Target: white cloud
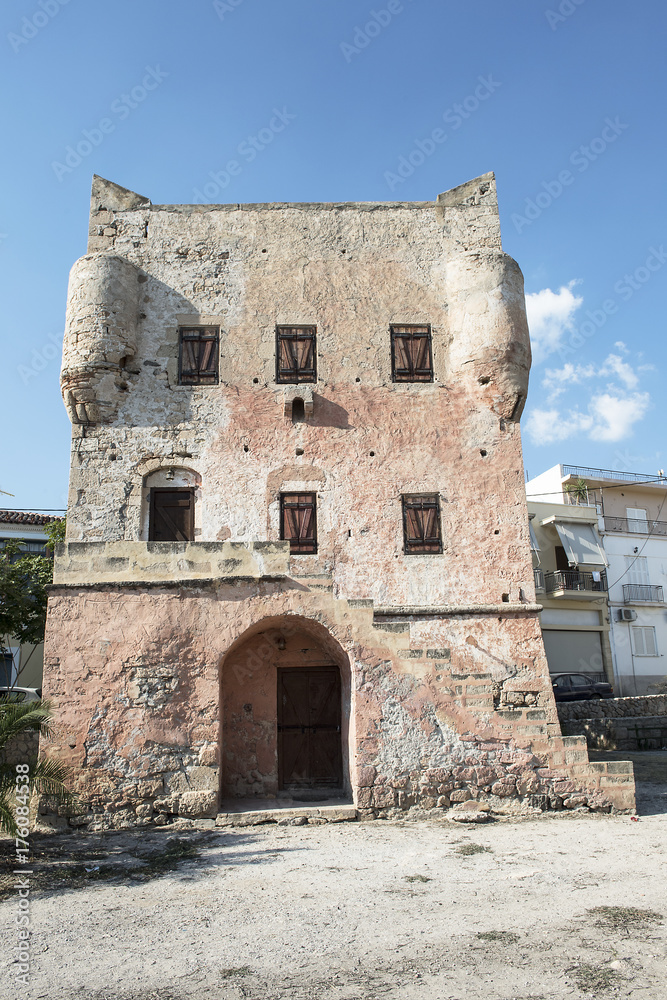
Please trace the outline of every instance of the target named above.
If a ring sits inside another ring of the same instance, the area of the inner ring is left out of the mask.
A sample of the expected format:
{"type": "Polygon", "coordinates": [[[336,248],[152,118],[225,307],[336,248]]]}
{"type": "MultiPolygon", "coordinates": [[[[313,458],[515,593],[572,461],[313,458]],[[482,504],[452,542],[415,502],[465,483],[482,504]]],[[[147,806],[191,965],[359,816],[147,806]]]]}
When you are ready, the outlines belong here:
{"type": "Polygon", "coordinates": [[[533,410],[527,418],[525,426],[528,434],[534,444],[539,445],[565,440],[583,433],[592,441],[613,442],[622,440],[631,434],[636,423],[644,417],[650,404],[649,393],[636,393],[625,395],[604,392],[592,396],[585,412],[576,407],[563,413],[557,408],[533,410]]]}
{"type": "Polygon", "coordinates": [[[532,347],[534,364],[539,364],[560,346],[564,334],[573,330],[573,315],[583,302],[583,298],[574,295],[572,289],[578,282],[575,279],[555,292],[548,288],[526,295],[526,307],[532,347]]]}
{"type": "Polygon", "coordinates": [[[648,393],[635,393],[630,396],[624,397],[615,396],[609,393],[605,393],[594,398],[591,402],[589,409],[594,413],[594,425],[589,435],[592,440],[610,442],[622,440],[631,434],[635,423],[643,418],[650,404],[650,397],[648,393]]]}
{"type": "MultiPolygon", "coordinates": [[[[558,369],[546,369],[541,385],[549,391],[548,402],[552,402],[564,393],[571,386],[580,385],[594,378],[611,378],[616,377],[628,391],[637,389],[639,382],[638,371],[645,371],[647,366],[640,367],[636,370],[619,355],[613,353],[608,355],[600,366],[590,363],[585,365],[575,365],[568,362],[558,369]]],[[[610,392],[619,391],[619,387],[612,382],[607,387],[610,392]]]]}

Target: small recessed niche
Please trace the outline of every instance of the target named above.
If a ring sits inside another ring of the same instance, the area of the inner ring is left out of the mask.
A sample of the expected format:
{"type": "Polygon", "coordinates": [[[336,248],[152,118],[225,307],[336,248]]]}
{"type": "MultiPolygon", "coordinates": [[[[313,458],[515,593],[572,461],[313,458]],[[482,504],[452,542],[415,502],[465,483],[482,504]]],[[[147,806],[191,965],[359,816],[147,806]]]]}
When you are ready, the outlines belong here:
{"type": "Polygon", "coordinates": [[[499,529],[495,529],[494,531],[494,535],[496,535],[500,534],[500,530],[499,529]]]}
{"type": "Polygon", "coordinates": [[[258,384],[259,382],[259,378],[256,377],[252,379],[254,384],[258,384]]]}
{"type": "Polygon", "coordinates": [[[355,380],[356,382],[360,382],[361,381],[360,377],[356,377],[355,380]]]}
{"type": "Polygon", "coordinates": [[[295,452],[297,456],[302,456],[304,453],[304,449],[299,447],[297,447],[295,452]]]}
{"type": "Polygon", "coordinates": [[[488,385],[491,380],[490,376],[483,376],[478,379],[479,384],[482,385],[488,385]]]}
{"type": "Polygon", "coordinates": [[[502,596],[502,602],[505,603],[509,603],[509,594],[507,593],[503,593],[502,596]]]}
{"type": "Polygon", "coordinates": [[[262,249],[261,253],[262,252],[263,253],[267,253],[267,249],[262,249]]]}
{"type": "Polygon", "coordinates": [[[304,422],[305,418],[305,410],[304,399],[297,397],[292,400],[292,424],[304,422]]]}
{"type": "Polygon", "coordinates": [[[374,457],[375,456],[375,452],[374,451],[370,451],[369,453],[370,457],[374,457]]]}
{"type": "Polygon", "coordinates": [[[249,452],[249,446],[246,444],[244,444],[243,447],[244,452],[249,452]]]}
{"type": "Polygon", "coordinates": [[[482,457],[486,457],[487,455],[487,451],[484,449],[480,449],[480,456],[482,457]]]}

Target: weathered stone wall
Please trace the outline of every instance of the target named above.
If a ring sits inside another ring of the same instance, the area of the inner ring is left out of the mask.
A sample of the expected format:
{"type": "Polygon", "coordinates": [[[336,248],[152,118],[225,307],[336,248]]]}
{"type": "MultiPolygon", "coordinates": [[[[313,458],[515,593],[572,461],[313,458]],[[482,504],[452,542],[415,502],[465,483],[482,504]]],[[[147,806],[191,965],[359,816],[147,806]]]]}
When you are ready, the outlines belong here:
{"type": "Polygon", "coordinates": [[[588,748],[595,749],[630,751],[653,750],[667,749],[667,715],[656,716],[584,718],[567,720],[562,723],[562,732],[568,736],[585,736],[588,748]]]}
{"type": "MultiPolygon", "coordinates": [[[[277,632],[287,637],[286,656],[291,654],[290,637],[305,632],[341,669],[349,674],[349,725],[345,734],[347,781],[361,814],[385,815],[414,806],[441,809],[472,799],[503,809],[511,801],[544,808],[551,806],[631,807],[631,774],[618,784],[588,770],[586,751],[575,744],[566,756],[550,689],[544,678],[539,623],[533,611],[480,616],[461,615],[435,619],[409,617],[401,623],[384,623],[364,601],[359,606],[293,582],[232,581],[211,585],[149,590],[122,588],[54,590],[51,597],[46,695],[54,702],[61,729],[49,751],[67,761],[78,775],[78,790],[91,809],[86,821],[97,827],[143,821],[165,822],[173,815],[214,815],[221,786],[229,793],[219,772],[228,748],[234,753],[243,740],[239,700],[272,699],[265,677],[283,661],[273,639],[277,632]],[[91,614],[100,624],[91,642],[91,614]]],[[[271,793],[260,774],[247,776],[262,783],[259,793],[271,793]]]]}
{"type": "Polygon", "coordinates": [[[667,715],[667,695],[658,695],[565,702],[561,702],[557,704],[559,718],[562,722],[571,720],[590,719],[633,718],[667,715]]]}
{"type": "Polygon", "coordinates": [[[491,174],[434,203],[235,206],[150,206],[98,181],[93,206],[105,205],[102,231],[91,238],[91,255],[74,267],[63,372],[98,371],[102,354],[113,364],[126,352],[114,399],[104,395],[98,410],[74,425],[68,536],[70,541],[140,540],[147,472],[182,465],[198,474],[199,541],[279,539],[279,492],[295,488],[318,492],[319,555],[299,557],[292,572],[329,575],[341,596],[404,604],[444,604],[533,597],[517,423],[525,397],[530,356],[520,270],[501,250],[494,179],[491,174]],[[280,323],[317,325],[318,382],[301,390],[313,396],[312,418],[295,425],[284,412],[295,387],[275,384],[275,326],[280,323]],[[401,492],[440,492],[446,552],[441,556],[403,556],[401,492]],[[178,386],[178,326],[187,322],[220,325],[220,386],[178,386]],[[389,326],[393,322],[432,324],[435,379],[429,384],[392,383],[389,326]],[[117,288],[97,278],[121,259],[132,270],[138,297],[135,342],[116,346],[128,321],[110,328],[111,347],[103,341],[89,299],[97,294],[100,313],[119,314],[117,288]]]}
{"type": "Polygon", "coordinates": [[[26,731],[8,742],[0,758],[2,762],[12,767],[18,764],[24,764],[37,760],[39,750],[40,740],[39,733],[35,731],[26,731]]]}

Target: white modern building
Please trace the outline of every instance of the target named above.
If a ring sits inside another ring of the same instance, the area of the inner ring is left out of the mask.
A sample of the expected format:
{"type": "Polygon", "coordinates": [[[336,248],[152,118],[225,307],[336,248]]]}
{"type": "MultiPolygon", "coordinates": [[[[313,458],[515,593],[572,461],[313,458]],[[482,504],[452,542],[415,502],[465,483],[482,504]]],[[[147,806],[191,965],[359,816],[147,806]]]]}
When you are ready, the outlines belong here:
{"type": "Polygon", "coordinates": [[[609,634],[610,630],[607,597],[607,565],[598,528],[598,517],[595,507],[550,501],[536,501],[528,498],[528,505],[536,598],[543,607],[540,617],[544,645],[551,674],[568,673],[613,682],[613,665],[609,634]]]}
{"type": "Polygon", "coordinates": [[[662,473],[646,474],[563,465],[558,465],[525,484],[529,503],[567,505],[572,508],[585,509],[595,516],[607,563],[606,583],[615,693],[619,696],[654,693],[667,687],[667,604],[664,599],[667,586],[667,480],[662,473]]]}

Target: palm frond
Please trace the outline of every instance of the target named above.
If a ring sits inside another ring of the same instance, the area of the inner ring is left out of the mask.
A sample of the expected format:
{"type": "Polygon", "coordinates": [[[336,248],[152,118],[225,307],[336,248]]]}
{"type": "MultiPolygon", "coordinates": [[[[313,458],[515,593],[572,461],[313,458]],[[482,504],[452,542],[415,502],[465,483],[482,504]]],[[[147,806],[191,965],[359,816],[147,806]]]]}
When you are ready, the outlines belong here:
{"type": "Polygon", "coordinates": [[[1,700],[0,705],[0,750],[4,748],[9,741],[27,730],[39,732],[42,736],[49,736],[51,731],[51,710],[49,701],[18,702],[10,700],[1,700]]]}
{"type": "Polygon", "coordinates": [[[6,795],[0,793],[0,829],[14,837],[17,835],[18,828],[12,807],[6,795]]]}

